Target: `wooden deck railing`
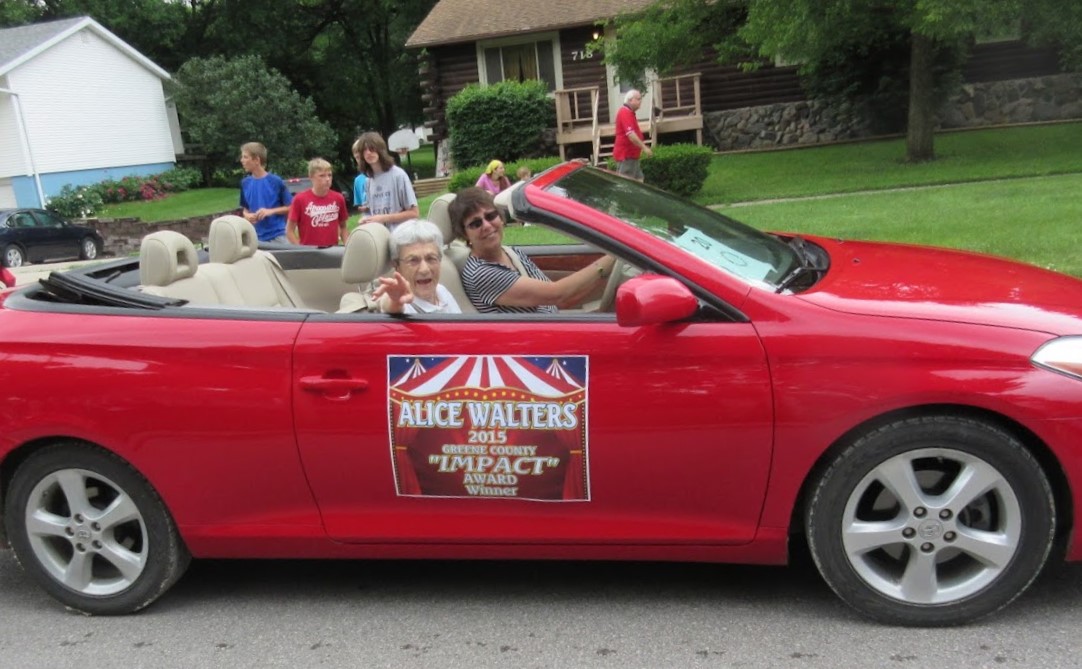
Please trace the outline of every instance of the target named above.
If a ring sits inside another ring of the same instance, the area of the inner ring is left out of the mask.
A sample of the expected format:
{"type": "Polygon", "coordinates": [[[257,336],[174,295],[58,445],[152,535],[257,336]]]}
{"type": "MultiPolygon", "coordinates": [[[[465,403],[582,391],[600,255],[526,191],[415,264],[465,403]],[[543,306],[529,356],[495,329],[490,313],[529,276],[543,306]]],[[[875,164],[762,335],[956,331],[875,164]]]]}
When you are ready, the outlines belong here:
{"type": "Polygon", "coordinates": [[[562,159],[565,158],[564,146],[569,143],[590,142],[596,155],[600,134],[598,115],[600,92],[599,86],[556,90],[557,137],[562,159]]]}
{"type": "MultiPolygon", "coordinates": [[[[701,105],[700,72],[657,79],[651,83],[654,109],[659,113],[653,114],[644,129],[648,135],[647,142],[653,145],[661,133],[695,130],[698,144],[702,144],[703,119],[701,105]]],[[[607,144],[613,133],[612,123],[602,123],[598,118],[600,91],[598,86],[556,90],[557,137],[561,158],[566,158],[564,147],[568,144],[590,142],[594,163],[598,163],[602,141],[607,144]]]]}

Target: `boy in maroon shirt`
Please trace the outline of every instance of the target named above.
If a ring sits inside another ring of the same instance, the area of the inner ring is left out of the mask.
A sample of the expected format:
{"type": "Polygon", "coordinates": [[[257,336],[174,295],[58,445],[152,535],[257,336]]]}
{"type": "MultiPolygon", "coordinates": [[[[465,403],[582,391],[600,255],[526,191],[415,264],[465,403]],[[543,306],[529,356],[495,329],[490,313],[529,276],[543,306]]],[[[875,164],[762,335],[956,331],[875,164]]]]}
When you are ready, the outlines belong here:
{"type": "Polygon", "coordinates": [[[315,158],[308,162],[308,173],[312,183],[311,189],[298,194],[294,198],[288,214],[286,233],[290,243],[323,247],[346,243],[348,233],[347,229],[348,211],[344,198],[340,193],[330,190],[333,172],[330,163],[321,158],[315,158]]]}

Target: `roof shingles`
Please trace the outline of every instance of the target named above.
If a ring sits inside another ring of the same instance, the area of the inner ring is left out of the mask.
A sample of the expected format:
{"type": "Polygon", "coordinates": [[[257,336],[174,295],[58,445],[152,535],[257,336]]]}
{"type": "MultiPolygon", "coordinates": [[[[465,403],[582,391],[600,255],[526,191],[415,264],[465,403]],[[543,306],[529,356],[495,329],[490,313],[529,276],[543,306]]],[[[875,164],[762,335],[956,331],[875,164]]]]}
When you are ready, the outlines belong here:
{"type": "Polygon", "coordinates": [[[83,20],[83,17],[66,19],[8,28],[0,29],[0,71],[5,70],[7,65],[83,20]]]}
{"type": "Polygon", "coordinates": [[[472,41],[520,33],[528,33],[589,24],[625,13],[642,10],[656,0],[549,0],[543,3],[532,0],[512,0],[496,3],[486,0],[440,0],[407,41],[406,47],[415,48],[472,41]]]}

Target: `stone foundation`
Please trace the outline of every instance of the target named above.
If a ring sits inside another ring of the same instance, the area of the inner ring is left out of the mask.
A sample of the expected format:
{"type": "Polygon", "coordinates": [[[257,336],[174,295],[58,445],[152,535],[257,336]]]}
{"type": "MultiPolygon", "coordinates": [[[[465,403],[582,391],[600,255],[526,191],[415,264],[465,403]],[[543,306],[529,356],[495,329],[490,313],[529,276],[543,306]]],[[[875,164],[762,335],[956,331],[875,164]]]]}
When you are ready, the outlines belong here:
{"type": "MultiPolygon", "coordinates": [[[[720,151],[820,144],[870,137],[872,133],[866,120],[855,116],[847,103],[837,107],[818,101],[802,101],[705,113],[704,120],[707,141],[720,151]]],[[[1062,120],[1082,119],[1082,73],[1070,73],[1037,78],[966,84],[940,108],[938,128],[947,129],[1062,120]]]]}

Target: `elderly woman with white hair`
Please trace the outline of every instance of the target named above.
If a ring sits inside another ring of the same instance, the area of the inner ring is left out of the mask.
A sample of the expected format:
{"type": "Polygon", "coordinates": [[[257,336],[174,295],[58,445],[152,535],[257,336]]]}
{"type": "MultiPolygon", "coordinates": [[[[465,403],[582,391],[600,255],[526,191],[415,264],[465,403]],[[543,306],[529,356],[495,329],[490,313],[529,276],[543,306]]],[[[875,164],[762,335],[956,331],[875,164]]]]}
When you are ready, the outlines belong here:
{"type": "Polygon", "coordinates": [[[373,296],[378,299],[381,311],[385,313],[461,313],[461,309],[451,293],[439,283],[442,256],[443,238],[437,226],[427,220],[412,219],[399,225],[391,232],[390,241],[391,256],[395,266],[394,277],[381,277],[373,296]]]}

